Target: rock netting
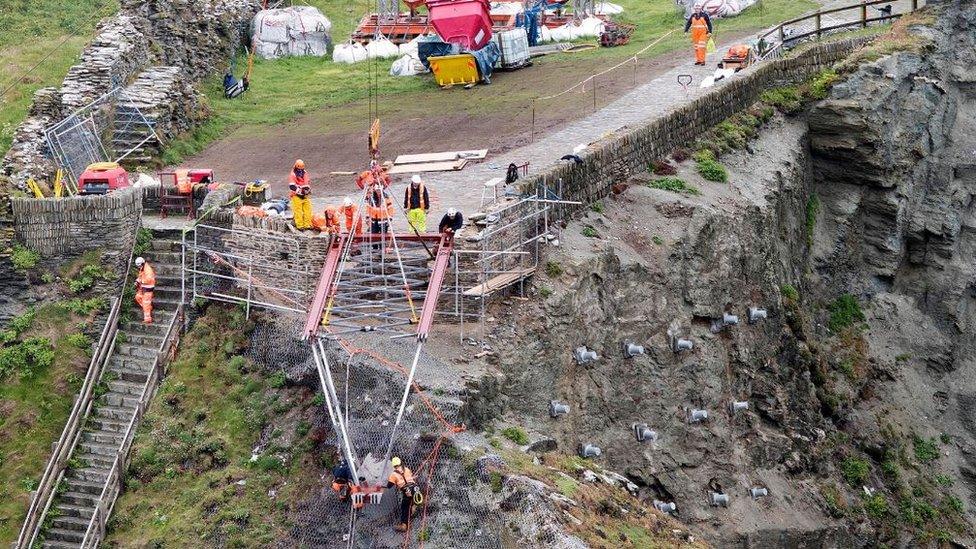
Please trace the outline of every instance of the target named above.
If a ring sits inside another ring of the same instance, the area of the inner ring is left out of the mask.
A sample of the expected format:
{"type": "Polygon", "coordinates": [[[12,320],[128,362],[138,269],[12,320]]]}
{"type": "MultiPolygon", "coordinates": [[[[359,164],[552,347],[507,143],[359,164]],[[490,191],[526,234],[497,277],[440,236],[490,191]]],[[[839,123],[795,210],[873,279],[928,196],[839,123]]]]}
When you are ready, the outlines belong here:
{"type": "Polygon", "coordinates": [[[141,192],[137,189],[128,189],[101,196],[87,196],[55,199],[11,198],[14,232],[17,241],[27,248],[40,254],[43,258],[61,261],[77,257],[89,251],[101,249],[109,250],[104,263],[119,267],[121,273],[133,244],[135,234],[141,220],[142,209],[141,192]]]}

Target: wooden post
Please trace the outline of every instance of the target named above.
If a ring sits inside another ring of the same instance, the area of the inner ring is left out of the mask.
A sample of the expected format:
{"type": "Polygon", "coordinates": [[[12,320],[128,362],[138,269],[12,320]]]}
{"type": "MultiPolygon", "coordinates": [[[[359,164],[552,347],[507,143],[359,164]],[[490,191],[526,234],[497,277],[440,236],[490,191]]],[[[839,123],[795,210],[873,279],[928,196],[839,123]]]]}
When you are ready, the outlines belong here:
{"type": "Polygon", "coordinates": [[[821,14],[819,9],[815,15],[815,27],[817,38],[820,39],[821,37],[821,30],[822,26],[821,21],[821,14]]]}
{"type": "Polygon", "coordinates": [[[785,33],[784,28],[782,24],[781,23],[778,27],[778,32],[779,38],[781,45],[785,40],[785,33]]]}
{"type": "Polygon", "coordinates": [[[912,0],[912,11],[914,11],[918,10],[918,0],[912,0]]]}
{"type": "Polygon", "coordinates": [[[861,16],[861,24],[862,28],[867,28],[867,6],[864,0],[862,0],[860,8],[861,16]]]}

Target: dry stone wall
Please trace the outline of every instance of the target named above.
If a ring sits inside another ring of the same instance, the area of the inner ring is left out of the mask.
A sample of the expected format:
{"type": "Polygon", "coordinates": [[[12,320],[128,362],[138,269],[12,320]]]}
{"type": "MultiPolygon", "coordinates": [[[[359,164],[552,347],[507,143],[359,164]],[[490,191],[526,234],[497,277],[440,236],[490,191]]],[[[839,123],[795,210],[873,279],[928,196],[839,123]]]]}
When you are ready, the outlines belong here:
{"type": "MultiPolygon", "coordinates": [[[[526,179],[521,188],[524,193],[533,194],[541,183],[553,189],[563,187],[563,199],[578,201],[588,205],[609,195],[611,185],[624,180],[635,173],[644,171],[651,161],[665,157],[678,147],[686,145],[725,119],[755,103],[764,91],[780,86],[797,84],[840,61],[868,39],[859,38],[816,45],[794,57],[766,62],[754,71],[731,82],[674,111],[643,126],[628,130],[591,145],[583,156],[581,164],[567,163],[559,164],[536,176],[526,179]]],[[[572,212],[561,209],[563,214],[572,212]]]]}
{"type": "Polygon", "coordinates": [[[103,264],[119,267],[117,272],[122,272],[133,244],[136,232],[141,220],[142,208],[141,192],[137,189],[129,189],[102,196],[89,196],[53,199],[11,198],[15,240],[25,247],[40,254],[42,258],[63,263],[92,250],[103,249],[108,257],[104,258],[103,264]]]}

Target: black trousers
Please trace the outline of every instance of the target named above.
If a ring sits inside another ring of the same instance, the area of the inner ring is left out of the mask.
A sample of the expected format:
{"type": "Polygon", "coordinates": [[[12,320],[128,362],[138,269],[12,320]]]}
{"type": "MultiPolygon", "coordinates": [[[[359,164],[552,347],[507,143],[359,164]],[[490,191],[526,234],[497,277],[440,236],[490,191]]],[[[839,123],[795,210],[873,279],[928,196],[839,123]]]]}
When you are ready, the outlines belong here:
{"type": "Polygon", "coordinates": [[[413,498],[409,497],[404,494],[401,494],[401,499],[400,520],[401,524],[405,524],[409,522],[410,517],[413,498]]]}

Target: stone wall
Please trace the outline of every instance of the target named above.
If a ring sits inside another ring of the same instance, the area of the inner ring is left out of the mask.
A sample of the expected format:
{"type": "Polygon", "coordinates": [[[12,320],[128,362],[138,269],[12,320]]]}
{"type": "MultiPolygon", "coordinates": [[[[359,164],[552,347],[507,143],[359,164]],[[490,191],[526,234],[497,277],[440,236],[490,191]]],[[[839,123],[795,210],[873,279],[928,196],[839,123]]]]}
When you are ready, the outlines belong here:
{"type": "Polygon", "coordinates": [[[11,203],[15,240],[23,246],[40,254],[43,258],[61,263],[80,256],[86,252],[98,249],[106,250],[105,264],[117,267],[120,273],[124,269],[141,220],[142,208],[141,192],[137,189],[128,189],[101,196],[91,196],[51,199],[11,198],[11,203]]]}
{"type": "Polygon", "coordinates": [[[755,103],[763,92],[772,88],[800,83],[844,58],[858,46],[866,42],[869,38],[858,38],[835,42],[819,44],[793,57],[767,62],[759,66],[754,72],[741,76],[692,102],[642,126],[618,133],[591,145],[582,156],[583,163],[563,163],[555,165],[541,174],[526,179],[521,185],[523,193],[534,194],[540,182],[555,190],[562,179],[563,198],[590,204],[609,194],[611,185],[626,179],[632,174],[644,171],[651,161],[665,157],[678,147],[692,143],[698,137],[725,119],[755,103]]]}

